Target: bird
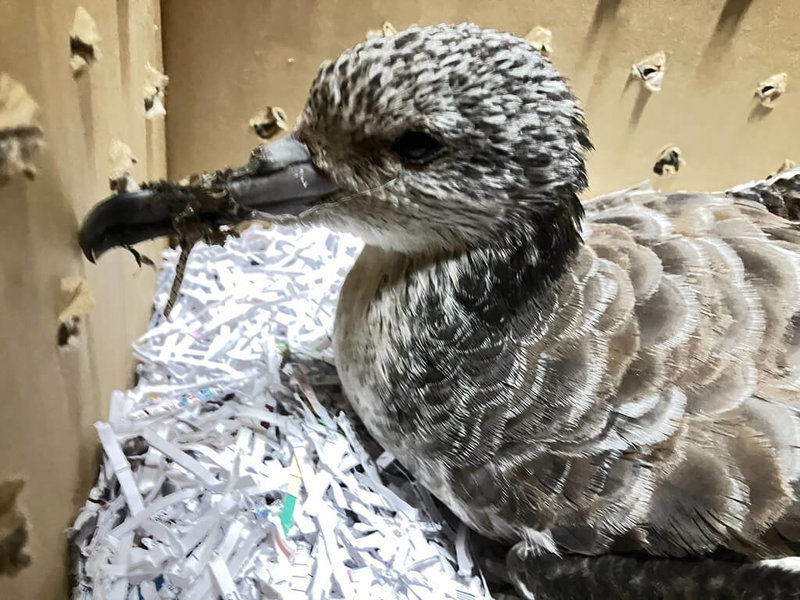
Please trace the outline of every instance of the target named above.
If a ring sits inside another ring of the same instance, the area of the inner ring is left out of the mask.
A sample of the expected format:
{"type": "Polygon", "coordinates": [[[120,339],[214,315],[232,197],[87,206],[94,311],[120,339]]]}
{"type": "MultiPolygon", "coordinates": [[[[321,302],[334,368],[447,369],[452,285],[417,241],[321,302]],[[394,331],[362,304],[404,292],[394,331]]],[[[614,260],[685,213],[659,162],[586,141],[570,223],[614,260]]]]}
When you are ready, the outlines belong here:
{"type": "MultiPolygon", "coordinates": [[[[98,204],[83,222],[79,243],[91,261],[110,248],[169,233],[188,214],[201,227],[217,227],[258,216],[283,225],[320,226],[360,236],[366,244],[342,286],[334,328],[335,363],[345,394],[371,435],[462,521],[481,535],[513,545],[508,557],[509,577],[526,598],[556,581],[578,580],[574,570],[599,560],[593,586],[606,571],[640,583],[635,573],[663,574],[659,584],[642,597],[689,597],[664,595],[682,574],[705,572],[706,597],[730,597],[716,576],[728,569],[758,597],[795,597],[786,575],[771,573],[777,587],[753,586],[753,561],[797,554],[800,541],[800,169],[721,193],[665,193],[641,186],[582,202],[588,183],[585,159],[592,146],[583,110],[566,80],[544,55],[518,36],[469,24],[414,27],[390,36],[370,38],[320,66],[296,127],[289,135],[255,150],[245,167],[221,170],[187,185],[156,183],[98,204]],[[708,561],[696,570],[685,566],[693,559],[708,561]]],[[[596,596],[551,590],[553,599],[596,596]]]]}

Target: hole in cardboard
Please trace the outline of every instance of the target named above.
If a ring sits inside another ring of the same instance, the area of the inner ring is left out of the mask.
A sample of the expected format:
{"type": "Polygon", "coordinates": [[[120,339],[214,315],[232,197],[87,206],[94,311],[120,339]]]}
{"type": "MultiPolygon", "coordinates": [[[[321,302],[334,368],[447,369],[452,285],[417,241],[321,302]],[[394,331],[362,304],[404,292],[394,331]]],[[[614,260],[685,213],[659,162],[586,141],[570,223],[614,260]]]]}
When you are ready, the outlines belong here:
{"type": "Polygon", "coordinates": [[[119,194],[140,189],[137,183],[131,175],[134,165],[138,164],[138,159],[134,156],[130,146],[119,140],[114,140],[111,145],[109,153],[109,159],[111,164],[111,168],[109,178],[109,187],[112,192],[119,194]]]}
{"type": "Polygon", "coordinates": [[[657,92],[661,90],[666,64],[666,53],[662,50],[648,56],[636,63],[632,65],[631,76],[640,79],[646,89],[652,92],[657,92]]]}
{"type": "Polygon", "coordinates": [[[80,332],[79,327],[80,319],[77,317],[73,317],[69,321],[60,323],[57,332],[57,343],[59,347],[73,346],[77,344],[78,338],[80,332]]]}
{"type": "Polygon", "coordinates": [[[17,82],[6,74],[0,72],[0,185],[4,184],[19,173],[31,180],[36,176],[36,169],[32,161],[35,156],[43,145],[43,132],[35,119],[38,108],[23,85],[17,82]]]}
{"type": "Polygon", "coordinates": [[[19,494],[24,487],[24,479],[12,479],[0,482],[0,574],[14,576],[22,569],[30,564],[30,557],[25,551],[29,536],[28,531],[28,522],[18,505],[19,494]]]}
{"type": "Polygon", "coordinates": [[[369,30],[366,35],[366,40],[374,37],[387,37],[395,35],[399,32],[390,22],[386,21],[383,24],[380,30],[369,30]]]}
{"type": "Polygon", "coordinates": [[[256,135],[261,139],[268,140],[276,136],[282,131],[287,131],[286,114],[282,108],[278,107],[267,107],[249,120],[249,125],[256,135]]]}
{"type": "Polygon", "coordinates": [[[550,29],[540,26],[535,26],[524,38],[535,48],[544,54],[549,55],[552,51],[552,32],[550,29]]]}
{"type": "Polygon", "coordinates": [[[155,68],[148,62],[145,67],[145,77],[144,100],[145,115],[147,119],[153,119],[164,116],[166,112],[164,104],[166,89],[170,78],[155,68]]]}
{"type": "Polygon", "coordinates": [[[681,167],[685,165],[685,161],[682,157],[680,149],[674,145],[666,145],[659,152],[658,157],[653,167],[653,172],[659,175],[671,175],[677,173],[681,167]]]}
{"type": "Polygon", "coordinates": [[[78,341],[80,317],[87,314],[93,310],[95,302],[88,285],[84,280],[78,277],[64,277],[61,281],[61,290],[64,306],[58,316],[59,326],[57,332],[57,342],[59,347],[72,346],[76,345],[78,341]]]}
{"type": "Polygon", "coordinates": [[[788,77],[787,73],[779,73],[770,77],[759,83],[754,93],[762,106],[769,109],[773,108],[778,100],[786,91],[788,81],[788,77]]]}
{"type": "Polygon", "coordinates": [[[98,45],[101,40],[96,23],[85,8],[79,6],[76,10],[70,35],[70,66],[75,78],[79,77],[93,64],[101,57],[98,45]]]}

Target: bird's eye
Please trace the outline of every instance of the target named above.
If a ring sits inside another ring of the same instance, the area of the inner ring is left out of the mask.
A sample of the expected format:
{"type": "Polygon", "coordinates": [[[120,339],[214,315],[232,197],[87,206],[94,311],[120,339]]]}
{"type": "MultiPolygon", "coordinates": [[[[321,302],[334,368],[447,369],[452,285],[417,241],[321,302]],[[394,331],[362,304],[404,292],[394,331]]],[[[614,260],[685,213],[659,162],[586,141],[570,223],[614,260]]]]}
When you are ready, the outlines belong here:
{"type": "Polygon", "coordinates": [[[422,165],[431,161],[441,154],[444,149],[443,144],[434,137],[427,133],[418,131],[409,130],[400,135],[392,144],[392,150],[400,156],[405,161],[411,164],[422,165]]]}

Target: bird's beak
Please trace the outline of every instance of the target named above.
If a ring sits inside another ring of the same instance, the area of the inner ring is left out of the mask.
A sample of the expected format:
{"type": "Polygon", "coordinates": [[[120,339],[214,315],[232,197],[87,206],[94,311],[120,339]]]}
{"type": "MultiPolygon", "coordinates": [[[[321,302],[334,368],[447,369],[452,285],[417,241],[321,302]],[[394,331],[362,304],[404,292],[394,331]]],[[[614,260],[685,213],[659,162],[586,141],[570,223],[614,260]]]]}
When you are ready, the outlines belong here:
{"type": "Polygon", "coordinates": [[[306,145],[291,135],[255,149],[247,166],[237,169],[227,169],[190,178],[190,183],[185,185],[162,182],[146,184],[142,189],[109,197],[95,206],[83,221],[79,236],[80,246],[88,260],[93,261],[108,249],[131,244],[178,232],[175,225],[188,217],[196,224],[212,228],[258,218],[268,219],[270,215],[299,215],[336,191],[337,187],[312,165],[310,153],[306,145]]]}

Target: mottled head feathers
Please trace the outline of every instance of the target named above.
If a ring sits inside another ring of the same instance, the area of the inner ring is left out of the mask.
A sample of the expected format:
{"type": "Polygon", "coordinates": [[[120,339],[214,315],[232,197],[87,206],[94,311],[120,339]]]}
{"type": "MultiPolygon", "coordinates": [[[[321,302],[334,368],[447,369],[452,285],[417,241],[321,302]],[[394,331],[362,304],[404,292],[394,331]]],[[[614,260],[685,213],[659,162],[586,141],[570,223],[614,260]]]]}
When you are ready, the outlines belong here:
{"type": "Polygon", "coordinates": [[[394,36],[372,38],[321,66],[298,127],[298,136],[309,145],[316,165],[344,189],[334,201],[309,214],[305,220],[358,234],[370,243],[402,251],[449,250],[484,245],[500,236],[540,227],[554,211],[576,220],[580,209],[575,195],[587,185],[583,153],[590,146],[583,115],[566,83],[544,56],[524,40],[513,35],[466,24],[411,28],[394,36]]]}

